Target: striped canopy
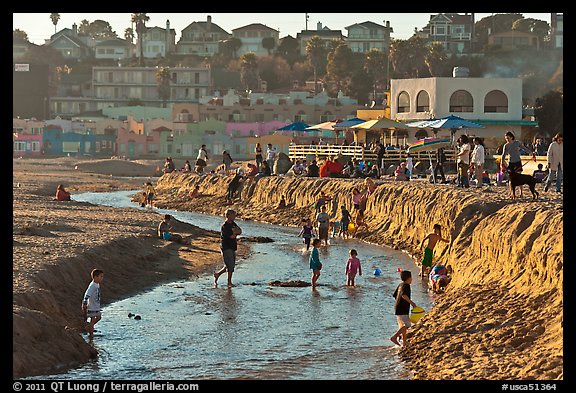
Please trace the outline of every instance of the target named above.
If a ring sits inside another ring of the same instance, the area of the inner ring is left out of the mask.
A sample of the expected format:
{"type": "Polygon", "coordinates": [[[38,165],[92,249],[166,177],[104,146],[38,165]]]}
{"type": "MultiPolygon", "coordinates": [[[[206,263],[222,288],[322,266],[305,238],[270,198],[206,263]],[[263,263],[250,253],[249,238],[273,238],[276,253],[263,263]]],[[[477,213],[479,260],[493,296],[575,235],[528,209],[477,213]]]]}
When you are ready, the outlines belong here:
{"type": "Polygon", "coordinates": [[[407,150],[410,153],[435,150],[441,147],[447,147],[451,145],[450,139],[446,138],[436,138],[430,137],[432,138],[424,138],[417,141],[409,146],[407,150]]]}

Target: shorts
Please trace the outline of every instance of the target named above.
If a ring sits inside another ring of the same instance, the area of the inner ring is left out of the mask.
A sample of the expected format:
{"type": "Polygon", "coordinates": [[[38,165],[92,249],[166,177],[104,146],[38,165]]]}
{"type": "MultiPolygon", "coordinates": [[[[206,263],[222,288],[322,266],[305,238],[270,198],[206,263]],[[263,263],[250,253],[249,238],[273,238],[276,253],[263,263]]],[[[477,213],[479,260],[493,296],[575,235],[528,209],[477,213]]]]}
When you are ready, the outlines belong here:
{"type": "Polygon", "coordinates": [[[412,323],[409,318],[409,315],[396,315],[398,323],[400,327],[404,326],[407,328],[409,328],[412,324],[412,323]]]}
{"type": "Polygon", "coordinates": [[[509,171],[522,172],[522,165],[521,161],[517,161],[519,162],[511,162],[509,163],[507,168],[509,171]]]}
{"type": "Polygon", "coordinates": [[[201,159],[197,159],[195,163],[196,166],[203,167],[207,166],[206,162],[205,161],[201,159]]]}
{"type": "Polygon", "coordinates": [[[340,225],[340,229],[344,232],[346,232],[348,231],[348,227],[350,223],[349,221],[341,221],[340,225]]]}
{"type": "Polygon", "coordinates": [[[328,239],[328,228],[322,228],[322,227],[318,229],[319,237],[319,239],[328,239]]]}
{"type": "Polygon", "coordinates": [[[424,251],[424,257],[422,261],[422,265],[424,266],[431,267],[432,265],[432,263],[433,251],[427,247],[426,247],[424,251]]]}
{"type": "Polygon", "coordinates": [[[87,313],[87,318],[92,318],[97,317],[101,318],[101,311],[94,311],[88,310],[87,313]]]}
{"type": "Polygon", "coordinates": [[[231,273],[234,272],[235,264],[235,250],[229,249],[223,249],[221,251],[223,258],[227,271],[231,273]]]}
{"type": "Polygon", "coordinates": [[[171,233],[167,232],[164,232],[162,236],[163,239],[166,240],[170,240],[172,236],[171,233]]]}
{"type": "Polygon", "coordinates": [[[154,198],[154,194],[148,194],[147,197],[147,201],[152,201],[154,198]]]}

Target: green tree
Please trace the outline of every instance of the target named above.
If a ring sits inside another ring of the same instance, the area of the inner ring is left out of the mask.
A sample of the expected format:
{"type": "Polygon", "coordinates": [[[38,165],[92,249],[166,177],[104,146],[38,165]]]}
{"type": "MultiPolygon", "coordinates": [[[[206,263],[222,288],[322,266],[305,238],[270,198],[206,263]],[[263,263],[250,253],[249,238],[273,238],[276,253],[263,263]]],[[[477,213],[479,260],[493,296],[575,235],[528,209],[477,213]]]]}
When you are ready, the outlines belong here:
{"type": "Polygon", "coordinates": [[[306,52],[308,59],[310,63],[313,68],[314,74],[314,95],[318,94],[317,93],[317,86],[318,72],[322,65],[324,59],[326,59],[326,49],[324,41],[318,36],[313,36],[308,41],[306,45],[306,52]]]}
{"type": "Polygon", "coordinates": [[[475,36],[478,48],[482,48],[488,44],[488,38],[490,34],[512,31],[512,24],[517,20],[523,18],[522,14],[516,13],[512,13],[510,14],[494,14],[488,17],[483,18],[475,23],[475,29],[474,27],[475,36]]]}
{"type": "Polygon", "coordinates": [[[443,76],[444,69],[447,59],[447,55],[445,50],[442,44],[435,42],[428,46],[428,51],[425,55],[424,60],[428,68],[430,75],[434,77],[438,77],[443,76]]]}
{"type": "Polygon", "coordinates": [[[241,82],[246,90],[257,90],[259,83],[258,64],[256,55],[252,52],[248,52],[243,54],[240,58],[240,74],[241,82]]]}
{"type": "Polygon", "coordinates": [[[43,64],[47,64],[49,70],[48,81],[49,95],[56,97],[60,81],[60,74],[59,70],[63,69],[66,66],[64,57],[59,51],[48,45],[38,45],[40,46],[33,45],[27,50],[21,59],[22,62],[36,63],[43,64]]]}
{"type": "Polygon", "coordinates": [[[170,100],[170,87],[171,77],[170,68],[166,66],[167,67],[158,67],[155,77],[156,77],[158,93],[159,97],[163,100],[163,107],[166,108],[166,103],[169,98],[170,100]]]}
{"type": "Polygon", "coordinates": [[[273,49],[275,48],[276,44],[274,37],[264,37],[262,40],[262,44],[263,48],[267,49],[268,53],[268,55],[271,55],[273,49]]]}
{"type": "MultiPolygon", "coordinates": [[[[387,70],[387,55],[381,51],[373,48],[365,54],[365,60],[363,69],[372,81],[373,98],[376,99],[376,91],[383,88],[383,86],[388,79],[387,70]]],[[[361,73],[357,73],[354,75],[361,75],[361,73]]],[[[353,84],[355,80],[353,77],[353,84]]]]}
{"type": "Polygon", "coordinates": [[[411,78],[426,77],[428,74],[428,69],[425,60],[425,55],[428,51],[425,40],[417,36],[414,36],[406,40],[392,40],[390,47],[390,61],[392,65],[394,74],[391,77],[404,78],[411,78]]]}
{"type": "Polygon", "coordinates": [[[220,52],[225,62],[229,61],[229,60],[237,58],[237,52],[240,48],[242,44],[241,40],[236,37],[231,37],[221,42],[221,48],[220,52]]]}
{"type": "Polygon", "coordinates": [[[87,20],[83,20],[78,30],[79,33],[90,37],[96,39],[100,39],[117,38],[117,35],[115,31],[113,31],[110,25],[107,21],[100,20],[96,20],[92,22],[88,22],[87,20]]]}
{"type": "Polygon", "coordinates": [[[327,79],[334,83],[336,92],[348,89],[353,69],[353,54],[351,49],[346,43],[342,41],[338,45],[333,52],[328,53],[327,75],[327,79]]]}
{"type": "Polygon", "coordinates": [[[286,61],[286,60],[279,56],[263,56],[258,58],[258,65],[259,75],[261,79],[267,82],[268,90],[273,90],[282,87],[287,87],[291,86],[291,72],[290,67],[286,61]]]}
{"type": "Polygon", "coordinates": [[[124,32],[124,36],[125,40],[131,43],[133,43],[134,37],[134,32],[133,28],[126,28],[124,32]]]}
{"type": "Polygon", "coordinates": [[[51,13],[50,16],[50,18],[54,26],[55,30],[55,35],[57,31],[57,29],[56,31],[58,22],[60,19],[60,14],[58,13],[51,13]]]}
{"type": "Polygon", "coordinates": [[[23,31],[19,29],[14,29],[13,32],[13,39],[20,39],[24,40],[28,42],[29,40],[26,32],[23,31]]]}
{"type": "Polygon", "coordinates": [[[535,117],[539,124],[539,128],[544,131],[548,131],[551,136],[559,132],[563,132],[563,93],[556,91],[550,91],[542,97],[536,99],[535,110],[535,117]]]}
{"type": "Polygon", "coordinates": [[[367,104],[369,100],[368,96],[371,90],[373,90],[375,84],[372,75],[364,69],[361,69],[354,72],[351,78],[351,82],[348,89],[347,94],[352,97],[357,99],[359,104],[362,105],[367,104]]]}
{"type": "Polygon", "coordinates": [[[550,31],[550,25],[546,21],[529,18],[516,19],[513,23],[511,29],[515,31],[520,31],[525,32],[532,33],[538,36],[539,42],[543,43],[545,38],[549,35],[550,31]]]}
{"type": "Polygon", "coordinates": [[[298,40],[290,36],[286,36],[280,40],[280,44],[277,48],[277,53],[286,60],[291,67],[293,66],[295,62],[299,59],[300,55],[299,50],[299,45],[298,40]]]}
{"type": "Polygon", "coordinates": [[[139,59],[139,65],[142,66],[144,65],[143,44],[143,36],[146,31],[146,22],[148,22],[150,18],[146,13],[133,13],[131,16],[131,22],[135,24],[136,28],[136,32],[138,37],[139,49],[140,56],[139,59]]]}

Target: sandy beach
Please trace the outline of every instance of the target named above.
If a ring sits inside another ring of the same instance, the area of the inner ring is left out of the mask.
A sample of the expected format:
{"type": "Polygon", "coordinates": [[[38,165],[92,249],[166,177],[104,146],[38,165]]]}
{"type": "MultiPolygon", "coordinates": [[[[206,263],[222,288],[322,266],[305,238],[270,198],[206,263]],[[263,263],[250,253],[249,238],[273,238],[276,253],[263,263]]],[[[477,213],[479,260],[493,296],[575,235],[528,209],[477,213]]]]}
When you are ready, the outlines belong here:
{"type": "MultiPolygon", "coordinates": [[[[433,185],[426,182],[397,183],[385,179],[379,182],[367,205],[366,221],[370,229],[357,236],[369,242],[405,250],[417,261],[421,258],[420,241],[437,221],[446,229],[451,241],[437,246],[435,256],[444,260],[454,268],[453,280],[445,293],[436,296],[436,304],[408,334],[409,344],[400,351],[401,358],[418,380],[463,379],[563,380],[563,287],[563,198],[555,193],[541,193],[539,201],[532,201],[526,188],[521,199],[511,201],[506,187],[461,190],[453,186],[433,185]]],[[[68,157],[56,159],[13,159],[13,197],[13,376],[17,377],[54,372],[72,367],[97,355],[80,334],[80,301],[88,283],[90,270],[97,266],[111,273],[105,278],[106,303],[123,298],[170,279],[189,277],[221,266],[218,234],[179,222],[175,231],[192,239],[192,245],[186,247],[159,239],[154,234],[161,215],[150,211],[108,208],[77,202],[53,202],[56,186],[61,182],[72,193],[142,188],[143,178],[154,175],[155,169],[163,161],[85,160],[68,157]],[[134,180],[127,176],[143,176],[134,180]]],[[[349,202],[351,187],[361,185],[361,180],[343,179],[301,179],[274,176],[245,184],[240,199],[233,204],[241,219],[298,226],[302,217],[311,216],[314,200],[321,190],[336,197],[332,207],[349,202]],[[282,195],[286,195],[287,209],[275,209],[282,195]]],[[[163,176],[154,183],[159,194],[156,207],[202,212],[221,215],[227,205],[224,198],[230,177],[173,173],[163,176]],[[201,196],[191,200],[186,195],[196,184],[200,186],[201,196]]],[[[249,254],[249,244],[242,244],[239,253],[249,254]]]]}
{"type": "MultiPolygon", "coordinates": [[[[54,200],[56,186],[61,183],[72,193],[141,189],[143,180],[125,176],[153,176],[157,162],[138,163],[121,160],[112,160],[81,162],[71,157],[53,159],[14,159],[13,175],[13,378],[56,372],[69,369],[98,355],[81,335],[82,328],[81,301],[90,279],[90,270],[101,267],[105,273],[103,303],[110,303],[170,280],[193,277],[203,272],[217,270],[222,264],[219,248],[219,234],[173,220],[174,231],[193,241],[185,246],[160,239],[156,236],[156,227],[163,217],[152,211],[103,207],[75,201],[59,202],[54,200]]],[[[246,255],[249,247],[240,243],[238,255],[246,255]]]]}

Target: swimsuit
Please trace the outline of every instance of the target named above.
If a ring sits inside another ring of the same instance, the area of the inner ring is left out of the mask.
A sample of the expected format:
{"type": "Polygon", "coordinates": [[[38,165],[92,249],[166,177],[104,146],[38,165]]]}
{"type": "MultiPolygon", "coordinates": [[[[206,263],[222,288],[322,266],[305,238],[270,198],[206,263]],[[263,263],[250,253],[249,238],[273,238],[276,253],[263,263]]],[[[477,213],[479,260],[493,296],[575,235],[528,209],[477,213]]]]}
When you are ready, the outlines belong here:
{"type": "Polygon", "coordinates": [[[427,247],[426,247],[424,251],[424,257],[422,261],[422,265],[429,267],[433,265],[432,264],[433,250],[427,247]]]}

